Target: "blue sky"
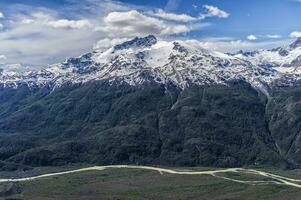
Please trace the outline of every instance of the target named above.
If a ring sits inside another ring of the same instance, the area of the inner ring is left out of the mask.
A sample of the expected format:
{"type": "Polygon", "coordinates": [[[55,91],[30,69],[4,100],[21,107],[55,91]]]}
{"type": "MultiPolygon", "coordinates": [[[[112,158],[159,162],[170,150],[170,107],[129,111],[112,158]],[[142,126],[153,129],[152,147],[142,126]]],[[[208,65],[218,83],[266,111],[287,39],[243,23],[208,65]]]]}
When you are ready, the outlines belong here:
{"type": "MultiPolygon", "coordinates": [[[[206,30],[196,31],[195,35],[200,36],[207,36],[211,37],[215,36],[222,37],[234,37],[244,39],[246,35],[253,34],[261,35],[274,34],[282,35],[284,38],[292,32],[301,28],[301,1],[295,0],[217,0],[173,0],[172,2],[176,2],[176,8],[170,11],[178,13],[185,13],[196,16],[202,9],[202,5],[213,5],[218,7],[223,10],[227,11],[230,15],[229,19],[223,20],[212,19],[215,25],[209,26],[206,30]],[[193,7],[197,5],[197,9],[193,7]]],[[[167,0],[155,0],[151,1],[131,0],[122,0],[122,2],[141,5],[148,5],[156,8],[157,7],[164,9],[169,1],[167,0]]]]}
{"type": "Polygon", "coordinates": [[[60,0],[0,0],[0,66],[14,68],[28,66],[40,66],[60,62],[67,57],[76,56],[94,49],[103,49],[136,36],[143,36],[149,34],[153,34],[160,38],[168,40],[175,39],[194,39],[199,41],[207,48],[227,52],[234,52],[240,50],[251,50],[263,48],[269,48],[288,43],[296,37],[301,37],[301,0],[295,0],[171,0],[60,0]]]}

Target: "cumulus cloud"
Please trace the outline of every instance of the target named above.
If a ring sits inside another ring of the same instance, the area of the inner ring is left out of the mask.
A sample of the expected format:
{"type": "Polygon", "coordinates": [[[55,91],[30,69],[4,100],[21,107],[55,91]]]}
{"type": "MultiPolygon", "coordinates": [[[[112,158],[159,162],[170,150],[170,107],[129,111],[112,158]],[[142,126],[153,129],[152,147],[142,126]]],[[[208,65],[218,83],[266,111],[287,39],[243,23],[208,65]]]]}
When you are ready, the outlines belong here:
{"type": "Polygon", "coordinates": [[[291,33],[290,32],[290,37],[293,38],[297,38],[301,37],[301,32],[299,31],[295,31],[291,33]]]}
{"type": "Polygon", "coordinates": [[[90,29],[84,28],[80,28],[82,24],[64,24],[64,26],[60,24],[48,24],[51,22],[60,21],[56,17],[44,12],[35,12],[25,16],[16,17],[15,21],[11,22],[10,27],[5,31],[0,32],[0,54],[6,55],[8,59],[5,60],[5,66],[16,63],[20,63],[24,65],[29,65],[38,66],[50,64],[62,61],[67,57],[77,56],[87,51],[92,48],[94,42],[98,40],[98,35],[90,29]]]}
{"type": "Polygon", "coordinates": [[[206,12],[205,14],[201,14],[200,17],[204,18],[208,17],[212,17],[227,18],[231,15],[225,11],[224,11],[217,7],[209,5],[204,5],[203,7],[205,8],[206,12]]]}
{"type": "Polygon", "coordinates": [[[162,19],[174,21],[183,22],[189,22],[198,20],[198,18],[190,16],[191,15],[183,14],[178,14],[166,12],[161,9],[160,9],[155,12],[153,11],[148,12],[149,15],[161,18],[162,19]]]}
{"type": "Polygon", "coordinates": [[[0,19],[5,17],[4,16],[4,15],[1,11],[0,13],[0,19]]]}
{"type": "Polygon", "coordinates": [[[248,34],[247,39],[253,41],[258,39],[257,36],[252,34],[253,35],[249,35],[248,34]]]}
{"type": "Polygon", "coordinates": [[[203,20],[209,17],[227,18],[231,15],[225,11],[222,10],[217,7],[208,5],[204,5],[205,12],[204,13],[200,13],[198,17],[194,17],[187,14],[179,14],[168,12],[163,11],[165,10],[160,9],[154,12],[155,11],[149,11],[148,14],[152,16],[167,20],[181,22],[192,22],[200,20],[203,20]]]}
{"type": "Polygon", "coordinates": [[[191,31],[191,27],[187,26],[188,25],[170,23],[153,17],[148,16],[142,13],[135,10],[124,12],[112,12],[107,15],[104,19],[104,25],[97,27],[95,31],[106,32],[111,36],[133,36],[150,34],[163,35],[170,35],[174,34],[185,33],[191,31]]]}

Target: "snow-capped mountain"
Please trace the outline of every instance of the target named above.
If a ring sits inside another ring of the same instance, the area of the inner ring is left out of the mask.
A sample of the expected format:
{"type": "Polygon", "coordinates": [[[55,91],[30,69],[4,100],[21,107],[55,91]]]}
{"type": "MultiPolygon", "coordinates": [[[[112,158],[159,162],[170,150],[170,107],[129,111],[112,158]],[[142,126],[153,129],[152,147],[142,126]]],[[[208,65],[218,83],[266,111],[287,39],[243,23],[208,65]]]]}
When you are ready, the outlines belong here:
{"type": "Polygon", "coordinates": [[[250,61],[253,65],[260,66],[264,66],[275,69],[277,71],[284,74],[289,75],[297,75],[301,74],[301,38],[298,38],[296,41],[289,45],[269,50],[263,50],[252,52],[239,52],[235,57],[246,60],[250,61]]]}
{"type": "Polygon", "coordinates": [[[281,85],[293,84],[301,78],[300,68],[301,60],[301,39],[286,47],[269,50],[231,55],[204,49],[195,41],[165,41],[159,40],[151,35],[143,38],[136,38],[110,48],[104,51],[95,51],[81,56],[77,58],[71,58],[62,63],[49,66],[41,70],[22,72],[4,70],[0,71],[0,83],[6,87],[17,87],[23,84],[30,86],[42,86],[49,85],[55,88],[67,83],[82,83],[95,80],[103,80],[124,82],[131,85],[135,85],[150,81],[154,81],[160,83],[172,83],[182,88],[184,88],[192,84],[202,85],[209,84],[226,84],[230,81],[235,80],[245,80],[255,87],[263,89],[265,85],[269,85],[275,82],[281,85]]]}
{"type": "Polygon", "coordinates": [[[46,67],[40,70],[28,71],[0,70],[0,126],[2,150],[0,154],[0,162],[25,166],[55,166],[73,163],[110,164],[146,163],[152,165],[177,165],[231,167],[251,166],[258,165],[297,167],[301,166],[300,102],[301,87],[287,88],[283,90],[275,86],[296,85],[301,78],[298,72],[298,58],[301,54],[300,44],[301,39],[286,47],[270,50],[229,55],[205,49],[196,41],[167,41],[159,40],[153,36],[131,40],[104,50],[99,50],[46,67]],[[295,67],[296,71],[278,70],[295,67]],[[257,95],[260,90],[265,96],[257,95]]]}

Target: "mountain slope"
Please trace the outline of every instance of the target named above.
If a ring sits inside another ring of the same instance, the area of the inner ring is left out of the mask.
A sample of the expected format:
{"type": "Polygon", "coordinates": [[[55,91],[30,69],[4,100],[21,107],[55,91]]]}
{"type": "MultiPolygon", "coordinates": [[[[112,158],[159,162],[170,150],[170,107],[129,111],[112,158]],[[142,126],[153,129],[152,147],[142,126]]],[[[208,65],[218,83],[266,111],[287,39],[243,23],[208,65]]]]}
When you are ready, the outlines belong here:
{"type": "Polygon", "coordinates": [[[79,86],[64,86],[41,98],[41,91],[37,91],[30,95],[21,97],[17,110],[6,117],[1,117],[0,124],[0,130],[7,134],[2,134],[0,153],[1,160],[10,163],[17,163],[23,166],[58,165],[81,162],[104,164],[132,163],[201,166],[216,166],[223,167],[228,166],[257,165],[272,164],[278,166],[283,166],[287,165],[285,160],[279,156],[272,138],[267,131],[264,118],[265,98],[261,96],[249,85],[245,83],[232,83],[231,87],[223,86],[190,87],[182,91],[173,87],[166,88],[155,83],[139,88],[127,84],[111,86],[102,82],[94,82],[79,86]],[[23,138],[20,146],[20,140],[15,138],[23,138]]]}
{"type": "MultiPolygon", "coordinates": [[[[143,38],[137,38],[103,51],[97,51],[75,58],[68,59],[63,63],[49,66],[41,70],[21,72],[1,70],[0,105],[0,160],[2,169],[14,169],[19,166],[23,167],[57,165],[63,165],[71,163],[115,164],[119,163],[233,167],[235,166],[264,165],[282,167],[299,167],[301,163],[299,155],[300,138],[299,85],[299,75],[297,71],[290,73],[279,70],[280,65],[262,64],[252,61],[262,52],[256,52],[232,56],[203,49],[194,41],[178,41],[174,42],[158,41],[153,35],[143,38]]],[[[290,46],[292,52],[299,51],[297,42],[290,46]]],[[[279,49],[270,52],[281,53],[279,49]]]]}

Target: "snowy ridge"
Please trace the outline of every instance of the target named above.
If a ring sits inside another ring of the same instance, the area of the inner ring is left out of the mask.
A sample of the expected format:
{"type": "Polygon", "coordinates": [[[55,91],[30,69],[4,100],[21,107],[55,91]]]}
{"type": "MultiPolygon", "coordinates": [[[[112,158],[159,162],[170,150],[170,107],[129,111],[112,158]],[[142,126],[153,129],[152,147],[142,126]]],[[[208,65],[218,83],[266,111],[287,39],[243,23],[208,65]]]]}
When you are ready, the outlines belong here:
{"type": "Polygon", "coordinates": [[[275,70],[283,75],[297,75],[301,74],[301,38],[298,38],[296,41],[291,44],[287,46],[277,48],[269,50],[263,50],[252,52],[241,52],[235,55],[236,58],[238,58],[250,61],[253,65],[267,67],[275,69],[275,70]]]}
{"type": "Polygon", "coordinates": [[[153,36],[148,36],[144,38],[137,38],[115,46],[105,51],[96,51],[88,53],[76,58],[71,58],[62,63],[49,66],[41,70],[22,72],[10,71],[4,70],[0,71],[0,83],[5,87],[17,87],[25,84],[30,87],[35,86],[42,87],[48,85],[55,88],[67,83],[83,83],[96,80],[107,80],[110,82],[116,81],[133,85],[137,85],[150,81],[154,81],[163,84],[172,83],[181,88],[185,88],[192,84],[202,85],[209,84],[226,84],[230,81],[235,80],[244,80],[248,82],[256,88],[266,91],[265,87],[275,82],[279,85],[288,85],[293,84],[301,78],[301,40],[287,47],[244,54],[229,55],[204,49],[195,41],[159,41],[153,36]]]}

